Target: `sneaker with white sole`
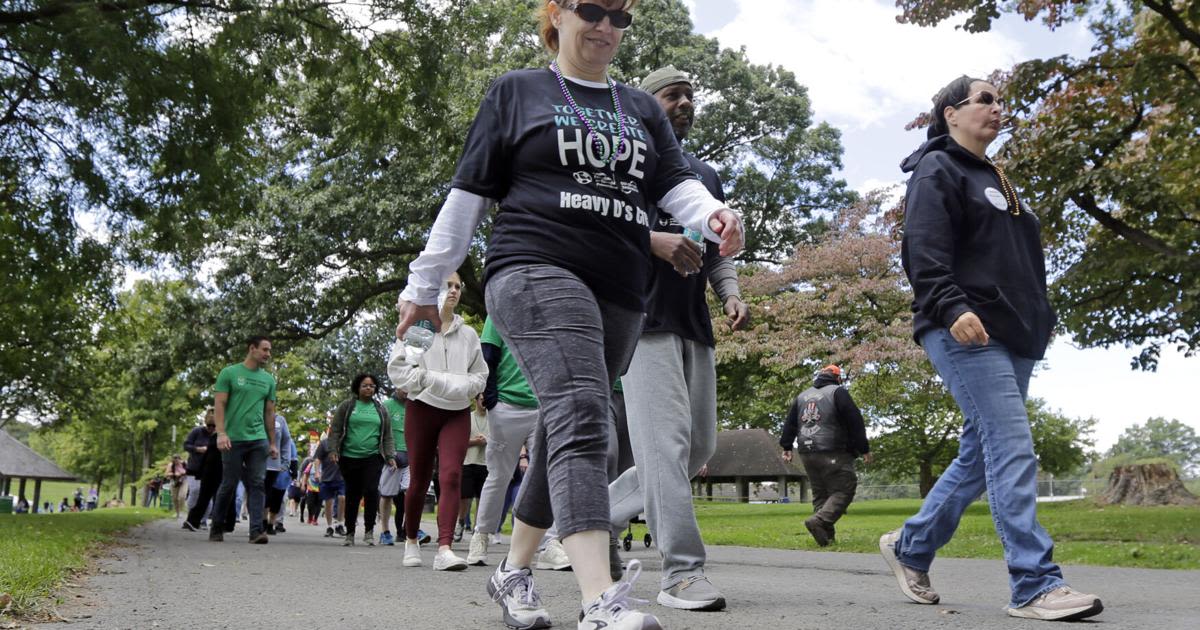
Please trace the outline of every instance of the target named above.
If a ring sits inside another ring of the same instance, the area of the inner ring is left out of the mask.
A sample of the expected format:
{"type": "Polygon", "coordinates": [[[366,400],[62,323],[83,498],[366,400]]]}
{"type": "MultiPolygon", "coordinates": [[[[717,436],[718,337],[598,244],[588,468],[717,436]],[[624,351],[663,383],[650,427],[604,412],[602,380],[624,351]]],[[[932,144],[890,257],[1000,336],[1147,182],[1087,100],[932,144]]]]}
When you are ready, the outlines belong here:
{"type": "Polygon", "coordinates": [[[347,533],[343,539],[342,546],[347,547],[354,546],[355,542],[353,533],[347,533]]]}
{"type": "Polygon", "coordinates": [[[489,544],[494,545],[502,545],[507,544],[503,536],[497,533],[498,534],[489,534],[489,544]]]}
{"type": "Polygon", "coordinates": [[[414,543],[406,540],[405,543],[402,564],[405,567],[418,567],[422,566],[422,561],[420,547],[420,543],[414,543]]]}
{"type": "Polygon", "coordinates": [[[464,559],[458,556],[450,549],[444,549],[437,552],[434,559],[433,565],[433,569],[437,571],[458,571],[465,570],[468,565],[464,559]]]}
{"type": "Polygon", "coordinates": [[[664,606],[684,610],[707,611],[715,611],[724,609],[726,604],[724,597],[709,581],[705,575],[694,575],[688,577],[671,587],[663,590],[657,595],[657,602],[664,606]]]}
{"type": "Polygon", "coordinates": [[[534,587],[533,573],[527,568],[506,570],[506,558],[500,564],[490,578],[487,585],[488,595],[502,608],[504,625],[515,630],[532,630],[546,628],[552,626],[549,614],[542,606],[534,587]]]}
{"type": "Polygon", "coordinates": [[[921,604],[936,604],[940,601],[940,597],[932,588],[928,573],[915,570],[900,563],[895,553],[895,545],[901,531],[897,529],[882,535],[879,541],[880,551],[898,581],[902,593],[912,601],[921,604]]]}
{"type": "Polygon", "coordinates": [[[476,566],[485,566],[487,557],[488,539],[487,535],[476,531],[472,536],[469,544],[469,548],[466,560],[469,565],[476,566]]]}
{"type": "Polygon", "coordinates": [[[537,557],[536,568],[540,570],[571,570],[571,562],[561,542],[557,539],[551,539],[537,557]]]}
{"type": "Polygon", "coordinates": [[[368,546],[375,546],[375,541],[374,537],[373,530],[364,530],[362,541],[368,546]]]}
{"type": "Polygon", "coordinates": [[[655,616],[634,610],[632,606],[636,604],[645,604],[645,600],[636,599],[630,596],[634,583],[641,572],[640,561],[634,559],[629,561],[627,571],[621,580],[605,591],[595,600],[584,607],[579,616],[577,630],[662,630],[662,626],[655,616]]]}
{"type": "Polygon", "coordinates": [[[1072,621],[1098,615],[1104,608],[1099,598],[1095,595],[1080,593],[1063,584],[1039,596],[1023,606],[1007,609],[1008,615],[1015,617],[1044,620],[1072,621]]]}

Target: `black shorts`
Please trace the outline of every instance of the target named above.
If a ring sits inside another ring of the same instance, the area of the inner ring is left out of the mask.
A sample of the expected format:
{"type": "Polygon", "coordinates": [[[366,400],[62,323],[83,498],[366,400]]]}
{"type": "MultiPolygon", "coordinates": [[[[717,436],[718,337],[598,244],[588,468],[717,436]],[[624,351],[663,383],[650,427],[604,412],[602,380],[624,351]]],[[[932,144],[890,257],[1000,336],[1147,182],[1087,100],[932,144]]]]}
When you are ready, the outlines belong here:
{"type": "Polygon", "coordinates": [[[480,497],[487,476],[488,470],[485,465],[473,464],[463,466],[461,489],[460,497],[464,499],[480,497]]]}

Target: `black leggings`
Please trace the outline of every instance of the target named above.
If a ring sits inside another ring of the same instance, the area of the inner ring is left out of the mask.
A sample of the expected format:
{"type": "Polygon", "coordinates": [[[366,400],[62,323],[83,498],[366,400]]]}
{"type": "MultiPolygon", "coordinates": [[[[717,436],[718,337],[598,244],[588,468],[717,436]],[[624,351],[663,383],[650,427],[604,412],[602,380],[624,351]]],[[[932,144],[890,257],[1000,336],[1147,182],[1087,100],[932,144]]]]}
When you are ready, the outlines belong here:
{"type": "MultiPolygon", "coordinates": [[[[268,513],[271,514],[279,514],[282,508],[285,490],[276,488],[275,483],[281,471],[277,471],[267,470],[264,483],[265,487],[265,506],[268,513]]],[[[268,514],[263,514],[266,519],[268,514]]]]}
{"type": "Polygon", "coordinates": [[[369,532],[374,530],[380,498],[378,487],[383,465],[383,458],[377,454],[366,458],[341,457],[338,462],[346,487],[345,525],[348,536],[354,536],[360,502],[365,500],[364,521],[364,529],[369,532]]]}
{"type": "Polygon", "coordinates": [[[321,513],[322,505],[319,496],[319,492],[313,491],[307,491],[303,500],[304,503],[307,503],[308,509],[308,515],[309,519],[314,521],[318,519],[321,513]]]}

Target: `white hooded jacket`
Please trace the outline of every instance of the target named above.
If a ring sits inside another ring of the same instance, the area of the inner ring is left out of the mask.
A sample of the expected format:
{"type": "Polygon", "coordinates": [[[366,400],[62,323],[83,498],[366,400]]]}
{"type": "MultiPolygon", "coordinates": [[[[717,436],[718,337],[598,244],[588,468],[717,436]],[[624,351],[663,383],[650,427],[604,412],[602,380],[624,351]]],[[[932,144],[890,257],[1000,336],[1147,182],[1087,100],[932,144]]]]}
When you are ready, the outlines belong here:
{"type": "Polygon", "coordinates": [[[456,314],[447,331],[435,335],[432,345],[421,358],[417,366],[410,366],[405,358],[405,345],[401,342],[395,343],[388,364],[388,373],[395,387],[407,393],[408,397],[446,411],[457,411],[468,408],[475,397],[484,390],[489,371],[482,354],[478,335],[474,329],[465,325],[462,317],[456,314]]]}

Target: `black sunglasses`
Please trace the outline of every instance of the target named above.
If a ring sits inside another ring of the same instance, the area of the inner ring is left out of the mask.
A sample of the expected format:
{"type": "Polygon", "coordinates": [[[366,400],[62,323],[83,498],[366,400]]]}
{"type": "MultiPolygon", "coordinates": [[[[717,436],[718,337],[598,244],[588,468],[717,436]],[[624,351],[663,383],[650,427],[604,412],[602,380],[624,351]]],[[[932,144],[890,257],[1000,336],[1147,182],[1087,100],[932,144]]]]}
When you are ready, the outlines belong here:
{"type": "Polygon", "coordinates": [[[956,104],[952,107],[957,108],[965,104],[973,102],[987,106],[989,106],[1002,103],[997,95],[991,92],[983,91],[971,96],[969,96],[956,104]]]}
{"type": "Polygon", "coordinates": [[[584,4],[576,3],[571,6],[563,6],[565,10],[572,11],[582,19],[590,23],[600,23],[607,15],[613,28],[619,30],[623,30],[629,27],[633,20],[632,14],[623,10],[608,10],[597,4],[588,3],[584,4]]]}

